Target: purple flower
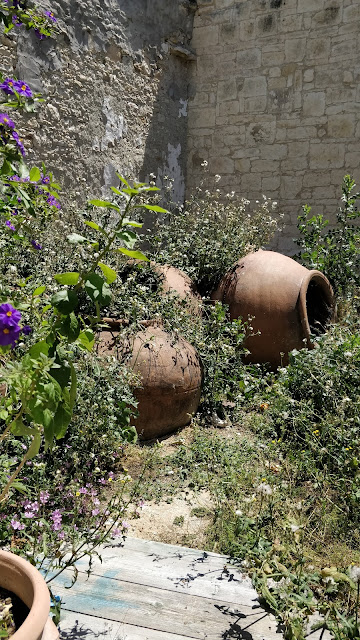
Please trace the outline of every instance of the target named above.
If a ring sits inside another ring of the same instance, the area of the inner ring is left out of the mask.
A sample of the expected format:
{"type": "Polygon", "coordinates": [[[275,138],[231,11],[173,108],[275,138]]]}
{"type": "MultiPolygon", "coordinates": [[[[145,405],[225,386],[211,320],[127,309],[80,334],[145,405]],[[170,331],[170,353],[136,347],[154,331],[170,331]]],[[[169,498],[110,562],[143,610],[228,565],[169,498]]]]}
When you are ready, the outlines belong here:
{"type": "Polygon", "coordinates": [[[21,26],[23,24],[21,20],[19,19],[17,15],[13,15],[12,18],[12,23],[16,26],[21,26]]]}
{"type": "Polygon", "coordinates": [[[96,508],[92,510],[91,513],[94,516],[98,515],[100,512],[101,511],[97,508],[96,508]]]}
{"type": "Polygon", "coordinates": [[[6,113],[0,113],[0,124],[4,125],[12,129],[16,128],[15,127],[15,124],[9,117],[6,113]]]}
{"type": "Polygon", "coordinates": [[[62,515],[61,513],[58,509],[56,510],[50,514],[53,521],[52,529],[53,531],[57,531],[61,529],[62,527],[62,515]]]}
{"type": "Polygon", "coordinates": [[[21,180],[20,176],[16,175],[13,175],[9,177],[9,180],[17,182],[22,182],[22,178],[21,180]]]}
{"type": "Polygon", "coordinates": [[[28,84],[22,81],[16,81],[13,86],[14,86],[14,90],[20,95],[25,97],[32,98],[33,96],[32,90],[30,88],[28,84]]]}
{"type": "Polygon", "coordinates": [[[19,135],[16,131],[12,131],[12,136],[16,143],[20,151],[23,156],[25,155],[25,148],[23,144],[20,139],[19,135]]]}
{"type": "Polygon", "coordinates": [[[31,511],[25,511],[23,515],[25,515],[23,516],[30,519],[33,518],[35,515],[35,513],[31,511]]]}
{"type": "Polygon", "coordinates": [[[20,327],[16,326],[17,327],[8,327],[0,328],[0,345],[3,346],[11,345],[14,346],[16,341],[18,340],[20,332],[20,327]]]}
{"type": "Polygon", "coordinates": [[[42,248],[42,245],[38,243],[34,240],[31,240],[31,243],[34,248],[34,249],[39,250],[43,249],[42,248]]]}
{"type": "Polygon", "coordinates": [[[47,199],[48,204],[57,208],[58,209],[62,208],[61,207],[60,203],[58,202],[54,196],[50,195],[49,195],[47,199]]]}
{"type": "Polygon", "coordinates": [[[22,327],[22,332],[25,336],[29,335],[32,331],[32,328],[28,325],[26,325],[22,327]]]}
{"type": "Polygon", "coordinates": [[[13,88],[16,81],[15,79],[11,78],[6,78],[3,83],[0,84],[0,89],[1,89],[8,95],[14,94],[14,92],[13,88]]]}
{"type": "Polygon", "coordinates": [[[45,34],[42,33],[38,30],[40,29],[34,29],[34,32],[37,38],[41,40],[45,38],[46,37],[45,34]]]}
{"type": "Polygon", "coordinates": [[[40,502],[41,504],[45,504],[48,502],[50,495],[48,491],[40,491],[40,502]]]}
{"type": "Polygon", "coordinates": [[[15,209],[10,213],[13,213],[11,214],[15,216],[18,215],[18,211],[19,210],[15,209]]]}
{"type": "Polygon", "coordinates": [[[15,231],[16,230],[14,225],[13,225],[8,219],[5,223],[8,228],[12,231],[15,231]]]}
{"type": "Polygon", "coordinates": [[[16,517],[14,517],[10,522],[11,525],[14,530],[23,530],[25,527],[25,525],[21,523],[19,522],[21,521],[16,520],[16,517]]]}
{"type": "Polygon", "coordinates": [[[41,182],[44,184],[46,184],[50,183],[50,176],[49,176],[45,175],[47,176],[42,176],[41,182]]]}
{"type": "Polygon", "coordinates": [[[86,488],[85,487],[81,487],[79,490],[79,493],[82,494],[87,494],[88,492],[86,488]]]}
{"type": "Polygon", "coordinates": [[[17,310],[9,303],[4,303],[0,305],[0,327],[16,327],[21,319],[21,313],[17,310]]]}
{"type": "Polygon", "coordinates": [[[45,15],[51,20],[54,22],[56,22],[57,21],[53,13],[54,12],[49,11],[45,11],[45,15]]]}

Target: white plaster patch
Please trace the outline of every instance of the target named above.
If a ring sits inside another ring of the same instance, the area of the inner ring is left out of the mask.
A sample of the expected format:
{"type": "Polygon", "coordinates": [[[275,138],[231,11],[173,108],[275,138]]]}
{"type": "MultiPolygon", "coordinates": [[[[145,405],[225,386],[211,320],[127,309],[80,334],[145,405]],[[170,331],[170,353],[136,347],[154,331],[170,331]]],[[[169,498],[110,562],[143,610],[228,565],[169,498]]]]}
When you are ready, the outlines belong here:
{"type": "Polygon", "coordinates": [[[100,147],[102,151],[106,150],[109,146],[113,147],[115,143],[119,141],[127,131],[126,123],[123,114],[117,115],[112,109],[110,105],[110,98],[105,96],[102,111],[106,119],[105,132],[100,144],[100,147]]]}
{"type": "Polygon", "coordinates": [[[157,173],[158,177],[157,182],[157,186],[162,187],[164,176],[167,176],[173,180],[173,194],[174,202],[179,203],[183,203],[185,198],[185,182],[184,177],[179,160],[181,153],[181,144],[179,143],[176,147],[168,143],[168,154],[166,164],[163,168],[159,168],[157,173]]]}
{"type": "Polygon", "coordinates": [[[180,98],[180,103],[181,107],[179,109],[178,117],[185,117],[189,114],[187,112],[188,104],[188,100],[184,100],[180,98]]]}

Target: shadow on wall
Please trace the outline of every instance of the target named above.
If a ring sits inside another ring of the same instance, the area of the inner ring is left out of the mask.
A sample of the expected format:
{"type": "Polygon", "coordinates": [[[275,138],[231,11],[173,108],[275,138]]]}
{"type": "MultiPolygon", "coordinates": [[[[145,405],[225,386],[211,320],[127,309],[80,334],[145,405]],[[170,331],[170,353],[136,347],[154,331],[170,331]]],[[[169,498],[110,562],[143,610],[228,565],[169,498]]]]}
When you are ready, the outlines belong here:
{"type": "MultiPolygon", "coordinates": [[[[176,202],[183,202],[185,197],[186,163],[188,99],[189,99],[189,67],[191,60],[177,53],[177,49],[172,50],[172,46],[167,45],[170,49],[170,54],[167,61],[167,67],[162,76],[145,145],[144,161],[140,174],[140,179],[148,181],[150,173],[156,174],[157,186],[163,187],[166,176],[174,180],[174,198],[176,202]]],[[[179,46],[180,51],[186,47],[179,46]]]]}

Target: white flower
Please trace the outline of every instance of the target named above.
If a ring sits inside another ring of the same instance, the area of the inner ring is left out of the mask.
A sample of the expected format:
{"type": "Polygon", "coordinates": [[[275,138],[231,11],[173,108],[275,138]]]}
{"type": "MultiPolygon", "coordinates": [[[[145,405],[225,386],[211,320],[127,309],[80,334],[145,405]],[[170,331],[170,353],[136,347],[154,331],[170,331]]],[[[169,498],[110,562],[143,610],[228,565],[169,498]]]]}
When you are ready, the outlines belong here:
{"type": "Polygon", "coordinates": [[[216,183],[220,181],[221,177],[219,174],[216,174],[214,178],[216,183]]]}
{"type": "Polygon", "coordinates": [[[293,524],[292,525],[291,523],[290,528],[293,533],[296,533],[300,528],[300,526],[293,524]]]}
{"type": "Polygon", "coordinates": [[[238,509],[235,511],[235,515],[240,516],[244,515],[243,514],[242,510],[238,509]]]}
{"type": "Polygon", "coordinates": [[[263,482],[257,487],[257,492],[263,495],[272,495],[273,491],[270,485],[263,482]]]}
{"type": "Polygon", "coordinates": [[[208,163],[205,159],[201,164],[202,167],[207,167],[208,165],[208,163]]]}
{"type": "Polygon", "coordinates": [[[360,567],[354,565],[350,567],[349,571],[349,575],[350,577],[354,582],[359,583],[360,581],[360,567]]]}

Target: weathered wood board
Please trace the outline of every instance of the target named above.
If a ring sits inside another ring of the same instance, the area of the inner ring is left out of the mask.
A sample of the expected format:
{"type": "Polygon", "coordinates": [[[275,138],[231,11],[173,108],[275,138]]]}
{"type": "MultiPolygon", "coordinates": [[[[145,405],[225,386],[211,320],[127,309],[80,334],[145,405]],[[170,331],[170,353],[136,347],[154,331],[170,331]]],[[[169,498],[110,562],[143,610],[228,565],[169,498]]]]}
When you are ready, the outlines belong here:
{"type": "MultiPolygon", "coordinates": [[[[87,561],[82,561],[78,564],[79,576],[75,585],[70,589],[65,588],[71,581],[71,572],[65,572],[53,582],[53,592],[62,598],[61,640],[94,639],[121,640],[222,640],[233,638],[240,640],[281,640],[282,635],[273,616],[268,615],[260,606],[256,594],[249,580],[223,556],[171,545],[128,538],[123,546],[105,547],[101,549],[102,563],[95,561],[90,578],[86,576],[87,561]]],[[[319,632],[310,636],[312,640],[319,638],[319,632]]]]}

